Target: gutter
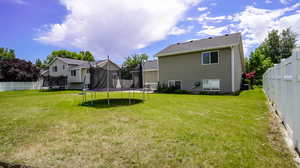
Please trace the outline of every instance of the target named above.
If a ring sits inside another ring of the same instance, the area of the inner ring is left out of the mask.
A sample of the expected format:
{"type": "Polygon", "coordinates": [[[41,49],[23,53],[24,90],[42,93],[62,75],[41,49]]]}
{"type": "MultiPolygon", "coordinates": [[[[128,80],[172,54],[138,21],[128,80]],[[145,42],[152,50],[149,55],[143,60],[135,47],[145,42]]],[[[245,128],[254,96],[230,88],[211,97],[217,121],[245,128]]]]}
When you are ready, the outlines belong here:
{"type": "Polygon", "coordinates": [[[157,57],[170,56],[176,55],[183,54],[198,52],[202,51],[211,50],[226,48],[230,48],[230,47],[238,45],[240,43],[235,44],[234,42],[234,44],[222,46],[216,47],[206,48],[194,50],[184,51],[175,52],[171,53],[163,54],[158,54],[154,55],[157,57]]]}

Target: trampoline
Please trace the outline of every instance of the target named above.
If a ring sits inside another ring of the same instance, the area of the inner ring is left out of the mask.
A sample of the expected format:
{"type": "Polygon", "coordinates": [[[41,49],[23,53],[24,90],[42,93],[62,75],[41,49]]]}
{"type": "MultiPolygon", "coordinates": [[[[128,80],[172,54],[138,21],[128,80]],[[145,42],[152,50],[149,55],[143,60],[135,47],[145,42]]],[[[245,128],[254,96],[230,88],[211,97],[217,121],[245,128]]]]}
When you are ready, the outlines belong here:
{"type": "MultiPolygon", "coordinates": [[[[82,95],[82,104],[86,104],[88,101],[90,105],[94,105],[98,102],[104,102],[97,99],[97,93],[106,93],[106,99],[104,99],[107,105],[110,106],[111,104],[111,100],[118,99],[128,99],[128,104],[132,104],[132,101],[139,99],[144,101],[148,98],[148,94],[151,90],[150,88],[143,86],[142,81],[142,69],[141,65],[137,66],[137,67],[130,70],[131,79],[125,79],[122,75],[120,67],[115,64],[110,60],[108,55],[106,65],[100,67],[98,66],[90,68],[90,87],[88,88],[83,87],[81,95],[82,95]],[[110,94],[114,92],[121,92],[117,96],[110,94]]],[[[88,76],[85,76],[84,79],[85,81],[88,76]]]]}

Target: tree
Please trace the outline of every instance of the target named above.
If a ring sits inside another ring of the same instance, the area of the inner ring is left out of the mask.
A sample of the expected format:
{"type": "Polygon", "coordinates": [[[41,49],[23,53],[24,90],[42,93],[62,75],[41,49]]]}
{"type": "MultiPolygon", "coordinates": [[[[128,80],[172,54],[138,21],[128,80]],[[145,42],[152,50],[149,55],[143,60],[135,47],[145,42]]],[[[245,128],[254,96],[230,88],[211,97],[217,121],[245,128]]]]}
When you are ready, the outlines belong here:
{"type": "Polygon", "coordinates": [[[255,84],[262,84],[262,77],[266,70],[274,65],[270,57],[267,56],[265,52],[265,47],[263,43],[262,45],[255,49],[255,51],[250,53],[248,72],[255,72],[254,83],[255,84]]]}
{"type": "Polygon", "coordinates": [[[280,48],[281,58],[287,58],[291,56],[292,54],[292,49],[296,47],[296,39],[297,35],[288,28],[288,29],[283,30],[280,35],[280,48]]]}
{"type": "Polygon", "coordinates": [[[56,50],[58,51],[54,51],[47,57],[46,61],[48,65],[55,57],[57,57],[68,58],[80,60],[93,61],[95,60],[92,54],[88,51],[83,51],[79,53],[69,51],[65,50],[56,50]]]}
{"type": "Polygon", "coordinates": [[[87,51],[80,51],[80,53],[78,53],[82,56],[82,60],[89,61],[95,61],[95,59],[92,54],[91,52],[87,51]]]}
{"type": "Polygon", "coordinates": [[[123,66],[128,67],[135,67],[139,64],[146,60],[148,60],[148,55],[146,54],[135,54],[130,57],[127,57],[124,63],[123,62],[123,66]]]}
{"type": "Polygon", "coordinates": [[[0,60],[7,59],[11,59],[15,58],[15,51],[12,49],[4,48],[0,48],[0,60]]]}
{"type": "Polygon", "coordinates": [[[132,77],[130,72],[144,61],[148,60],[148,55],[146,54],[135,54],[129,57],[127,57],[122,66],[121,72],[122,78],[127,79],[131,79],[131,77],[132,77]]]}
{"type": "Polygon", "coordinates": [[[44,63],[38,58],[35,63],[35,65],[39,68],[46,68],[46,64],[44,63]]]}
{"type": "Polygon", "coordinates": [[[36,81],[38,78],[40,69],[30,62],[28,62],[24,60],[13,58],[14,59],[9,59],[1,60],[0,63],[0,69],[2,74],[4,78],[3,77],[2,81],[23,81],[21,82],[28,81],[36,81]]]}
{"type": "Polygon", "coordinates": [[[247,64],[245,60],[246,70],[247,73],[251,72],[255,72],[254,83],[255,84],[261,84],[262,82],[262,77],[266,70],[271,67],[275,64],[280,63],[280,62],[282,58],[286,58],[292,55],[292,50],[296,45],[296,34],[294,33],[288,28],[289,29],[285,29],[280,33],[276,30],[272,30],[264,41],[259,47],[255,49],[255,51],[250,54],[250,57],[247,64]]]}
{"type": "Polygon", "coordinates": [[[280,49],[280,37],[278,33],[278,30],[271,30],[273,31],[269,32],[267,39],[265,39],[265,42],[261,45],[264,47],[266,56],[267,57],[271,58],[272,62],[275,63],[279,63],[281,58],[280,49]]]}
{"type": "Polygon", "coordinates": [[[245,69],[246,73],[247,73],[251,72],[250,67],[249,58],[247,57],[244,58],[245,69]]]}

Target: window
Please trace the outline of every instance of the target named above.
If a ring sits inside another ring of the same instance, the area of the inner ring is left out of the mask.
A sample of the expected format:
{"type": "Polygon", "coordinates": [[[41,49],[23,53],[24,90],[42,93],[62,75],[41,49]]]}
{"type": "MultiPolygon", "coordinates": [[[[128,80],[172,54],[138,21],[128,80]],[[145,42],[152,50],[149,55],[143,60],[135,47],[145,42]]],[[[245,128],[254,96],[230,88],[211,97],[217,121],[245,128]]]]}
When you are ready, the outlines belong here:
{"type": "Polygon", "coordinates": [[[203,80],[203,90],[212,91],[219,91],[220,89],[220,80],[218,79],[207,79],[203,80]]]}
{"type": "Polygon", "coordinates": [[[65,69],[65,65],[63,65],[63,71],[65,69]]]}
{"type": "Polygon", "coordinates": [[[53,66],[52,69],[53,72],[57,72],[57,66],[53,66]]]}
{"type": "Polygon", "coordinates": [[[174,87],[176,89],[181,89],[181,81],[179,80],[169,80],[168,83],[168,87],[174,87]]]}
{"type": "Polygon", "coordinates": [[[71,70],[71,76],[76,76],[76,70],[71,70]]]}
{"type": "Polygon", "coordinates": [[[206,52],[202,53],[202,64],[218,64],[219,62],[219,52],[217,51],[213,51],[209,52],[206,52]]]}

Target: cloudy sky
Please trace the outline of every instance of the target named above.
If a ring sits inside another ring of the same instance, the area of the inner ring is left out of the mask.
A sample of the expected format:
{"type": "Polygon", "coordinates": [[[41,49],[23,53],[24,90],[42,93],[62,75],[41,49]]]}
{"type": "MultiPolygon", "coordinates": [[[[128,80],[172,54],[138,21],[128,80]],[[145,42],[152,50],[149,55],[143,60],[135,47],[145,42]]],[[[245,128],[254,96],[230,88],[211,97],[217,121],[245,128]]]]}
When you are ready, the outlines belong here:
{"type": "Polygon", "coordinates": [[[173,43],[188,41],[188,40],[206,38],[210,36],[216,36],[228,33],[238,32],[242,32],[246,57],[260,43],[261,43],[271,29],[280,29],[291,27],[293,31],[299,34],[299,42],[300,40],[300,1],[296,0],[108,0],[14,0],[0,0],[0,47],[15,48],[18,57],[33,61],[38,58],[45,59],[53,50],[66,49],[73,51],[88,50],[93,52],[97,59],[103,59],[109,54],[115,62],[121,63],[125,57],[134,53],[148,53],[153,59],[153,55],[165,47],[173,43]]]}

